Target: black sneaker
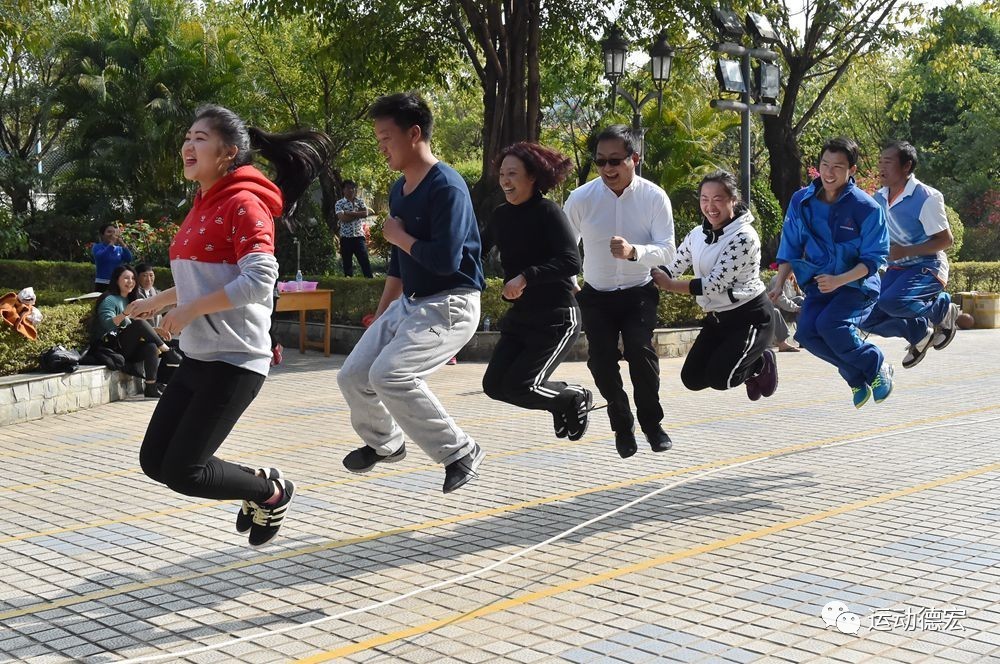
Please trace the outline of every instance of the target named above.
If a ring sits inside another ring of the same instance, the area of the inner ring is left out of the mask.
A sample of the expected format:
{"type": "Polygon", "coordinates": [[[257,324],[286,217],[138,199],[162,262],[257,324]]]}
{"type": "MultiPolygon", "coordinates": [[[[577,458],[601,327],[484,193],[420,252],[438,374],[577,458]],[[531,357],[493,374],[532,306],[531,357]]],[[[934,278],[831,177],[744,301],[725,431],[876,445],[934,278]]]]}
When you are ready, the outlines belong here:
{"type": "MultiPolygon", "coordinates": [[[[256,504],[250,501],[244,500],[241,505],[236,517],[236,532],[239,534],[245,534],[251,529],[254,511],[257,509],[256,504]]],[[[276,468],[261,468],[257,471],[270,480],[277,480],[282,478],[283,476],[280,470],[276,468]]]]}
{"type": "Polygon", "coordinates": [[[346,455],[343,460],[343,464],[346,469],[352,472],[361,473],[369,471],[379,462],[398,462],[406,457],[405,443],[400,449],[390,455],[384,456],[380,455],[372,448],[366,445],[354,450],[346,455]]]}
{"type": "Polygon", "coordinates": [[[921,340],[908,346],[907,351],[902,361],[902,365],[904,369],[911,368],[915,366],[923,359],[930,348],[936,334],[934,327],[928,327],[925,335],[921,340]]]}
{"type": "Polygon", "coordinates": [[[452,492],[478,477],[476,470],[486,456],[478,444],[474,444],[473,450],[461,458],[451,463],[446,466],[446,475],[442,491],[447,494],[452,492]]]}
{"type": "Polygon", "coordinates": [[[632,429],[615,431],[615,438],[616,448],[621,458],[628,458],[636,454],[637,450],[636,438],[632,429]]]}
{"type": "Polygon", "coordinates": [[[755,381],[760,391],[761,396],[766,398],[773,395],[778,385],[778,377],[774,350],[766,349],[762,355],[763,365],[760,373],[755,377],[755,381]]]}
{"type": "Polygon", "coordinates": [[[253,511],[252,524],[248,540],[250,545],[256,547],[264,545],[276,537],[295,493],[295,487],[293,481],[282,479],[273,480],[282,488],[283,495],[277,504],[271,506],[253,504],[257,508],[253,511]]]}
{"type": "Polygon", "coordinates": [[[553,422],[555,434],[557,438],[566,438],[568,434],[567,429],[567,424],[565,416],[561,413],[552,412],[553,422]]]}
{"type": "Polygon", "coordinates": [[[168,367],[178,367],[181,363],[181,358],[175,350],[170,349],[160,354],[160,362],[165,364],[168,367]]]}
{"type": "Polygon", "coordinates": [[[589,422],[589,413],[593,405],[593,396],[591,391],[582,387],[582,392],[577,397],[574,410],[566,414],[567,428],[567,435],[569,440],[574,441],[581,439],[585,435],[589,422]]]}
{"type": "Polygon", "coordinates": [[[162,391],[156,383],[146,383],[144,387],[144,398],[157,399],[161,397],[162,391]]]}

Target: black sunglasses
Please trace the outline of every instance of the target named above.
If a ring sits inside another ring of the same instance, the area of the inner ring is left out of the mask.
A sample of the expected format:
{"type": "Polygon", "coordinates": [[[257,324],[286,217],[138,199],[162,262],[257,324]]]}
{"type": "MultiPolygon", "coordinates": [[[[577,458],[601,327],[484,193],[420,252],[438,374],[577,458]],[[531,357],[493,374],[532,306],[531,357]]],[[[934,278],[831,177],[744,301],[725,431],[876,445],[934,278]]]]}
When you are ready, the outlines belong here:
{"type": "Polygon", "coordinates": [[[631,151],[625,158],[594,158],[593,163],[600,168],[609,165],[615,167],[620,165],[631,157],[632,153],[631,151]]]}

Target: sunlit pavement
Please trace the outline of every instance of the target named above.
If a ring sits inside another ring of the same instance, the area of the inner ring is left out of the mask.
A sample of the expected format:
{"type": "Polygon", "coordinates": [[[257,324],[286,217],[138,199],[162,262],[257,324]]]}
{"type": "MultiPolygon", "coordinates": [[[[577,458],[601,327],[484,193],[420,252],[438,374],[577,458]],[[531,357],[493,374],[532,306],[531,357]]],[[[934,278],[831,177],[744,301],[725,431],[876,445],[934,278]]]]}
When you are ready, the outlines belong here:
{"type": "MultiPolygon", "coordinates": [[[[128,401],[0,429],[4,505],[0,553],[0,653],[6,660],[107,662],[146,657],[192,662],[375,661],[395,662],[592,661],[772,662],[1000,662],[1000,367],[1000,331],[974,329],[909,371],[901,369],[903,342],[878,340],[896,367],[895,390],[886,402],[853,409],[850,391],[831,367],[804,353],[779,353],[780,384],[774,397],[751,403],[743,390],[691,393],[678,379],[682,360],[661,361],[661,397],[674,450],[654,455],[644,443],[631,459],[619,459],[604,411],[597,411],[586,437],[576,443],[553,436],[550,415],[490,401],[480,391],[484,364],[461,363],[441,368],[429,381],[456,421],[488,452],[478,479],[453,494],[442,495],[443,468],[433,466],[414,443],[404,461],[355,476],[342,468],[341,457],[359,444],[335,381],[342,358],[289,350],[219,455],[249,465],[278,465],[299,490],[279,539],[256,550],[232,529],[237,505],[186,498],[153,483],[138,469],[138,446],[155,402],[128,401]]],[[[560,366],[555,377],[594,387],[584,362],[560,366]]]]}

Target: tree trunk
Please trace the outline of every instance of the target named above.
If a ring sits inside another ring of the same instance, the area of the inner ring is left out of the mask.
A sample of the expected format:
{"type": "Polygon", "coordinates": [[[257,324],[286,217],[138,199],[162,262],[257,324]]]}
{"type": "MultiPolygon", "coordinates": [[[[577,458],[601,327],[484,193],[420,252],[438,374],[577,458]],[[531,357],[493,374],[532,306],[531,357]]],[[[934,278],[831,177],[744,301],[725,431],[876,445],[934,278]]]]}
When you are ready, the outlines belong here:
{"type": "Polygon", "coordinates": [[[502,3],[492,0],[484,16],[470,16],[466,10],[466,18],[472,21],[478,18],[487,20],[489,30],[476,30],[474,25],[472,31],[480,41],[480,49],[496,51],[501,70],[497,71],[488,63],[480,66],[484,109],[482,177],[472,188],[471,195],[481,229],[487,224],[494,208],[504,201],[492,162],[501,149],[515,142],[538,140],[540,125],[540,87],[538,61],[540,0],[509,0],[509,13],[503,12],[502,3]],[[481,41],[487,33],[491,38],[490,44],[484,45],[481,41]]]}
{"type": "Polygon", "coordinates": [[[770,168],[770,187],[783,211],[787,210],[792,195],[802,187],[802,156],[790,122],[786,121],[782,116],[762,116],[764,127],[764,141],[767,148],[770,168]]]}

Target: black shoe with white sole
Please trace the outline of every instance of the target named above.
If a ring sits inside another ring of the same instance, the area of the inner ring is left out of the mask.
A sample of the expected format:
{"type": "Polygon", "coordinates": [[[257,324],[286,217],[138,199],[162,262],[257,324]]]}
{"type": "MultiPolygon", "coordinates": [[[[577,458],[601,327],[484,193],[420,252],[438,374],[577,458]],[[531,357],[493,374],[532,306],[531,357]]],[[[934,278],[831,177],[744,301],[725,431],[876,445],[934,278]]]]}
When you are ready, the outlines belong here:
{"type": "Polygon", "coordinates": [[[276,505],[255,505],[250,532],[248,540],[250,545],[256,547],[266,544],[274,539],[282,525],[288,509],[294,497],[295,485],[291,480],[277,479],[275,481],[282,490],[283,495],[276,505]]]}
{"type": "Polygon", "coordinates": [[[574,441],[581,439],[586,433],[589,423],[589,414],[593,406],[593,393],[584,387],[575,400],[574,409],[565,414],[567,425],[567,436],[569,440],[574,441]]]}
{"type": "Polygon", "coordinates": [[[935,350],[942,350],[949,345],[954,338],[958,330],[957,319],[961,313],[961,309],[954,303],[950,303],[947,311],[942,321],[935,326],[934,330],[935,334],[931,344],[935,350]]]}
{"type": "Polygon", "coordinates": [[[908,346],[907,351],[901,363],[903,367],[907,369],[915,366],[923,359],[930,348],[935,335],[935,329],[928,326],[925,336],[919,341],[908,346]]]}
{"type": "MultiPolygon", "coordinates": [[[[244,500],[236,517],[236,532],[239,534],[245,534],[251,529],[253,518],[253,514],[256,508],[256,504],[250,501],[244,500]]],[[[270,480],[277,480],[282,478],[283,476],[280,470],[276,468],[261,468],[256,472],[270,480]]]]}
{"type": "Polygon", "coordinates": [[[563,413],[552,412],[553,419],[554,431],[557,438],[566,438],[568,434],[566,417],[563,413]]]}

